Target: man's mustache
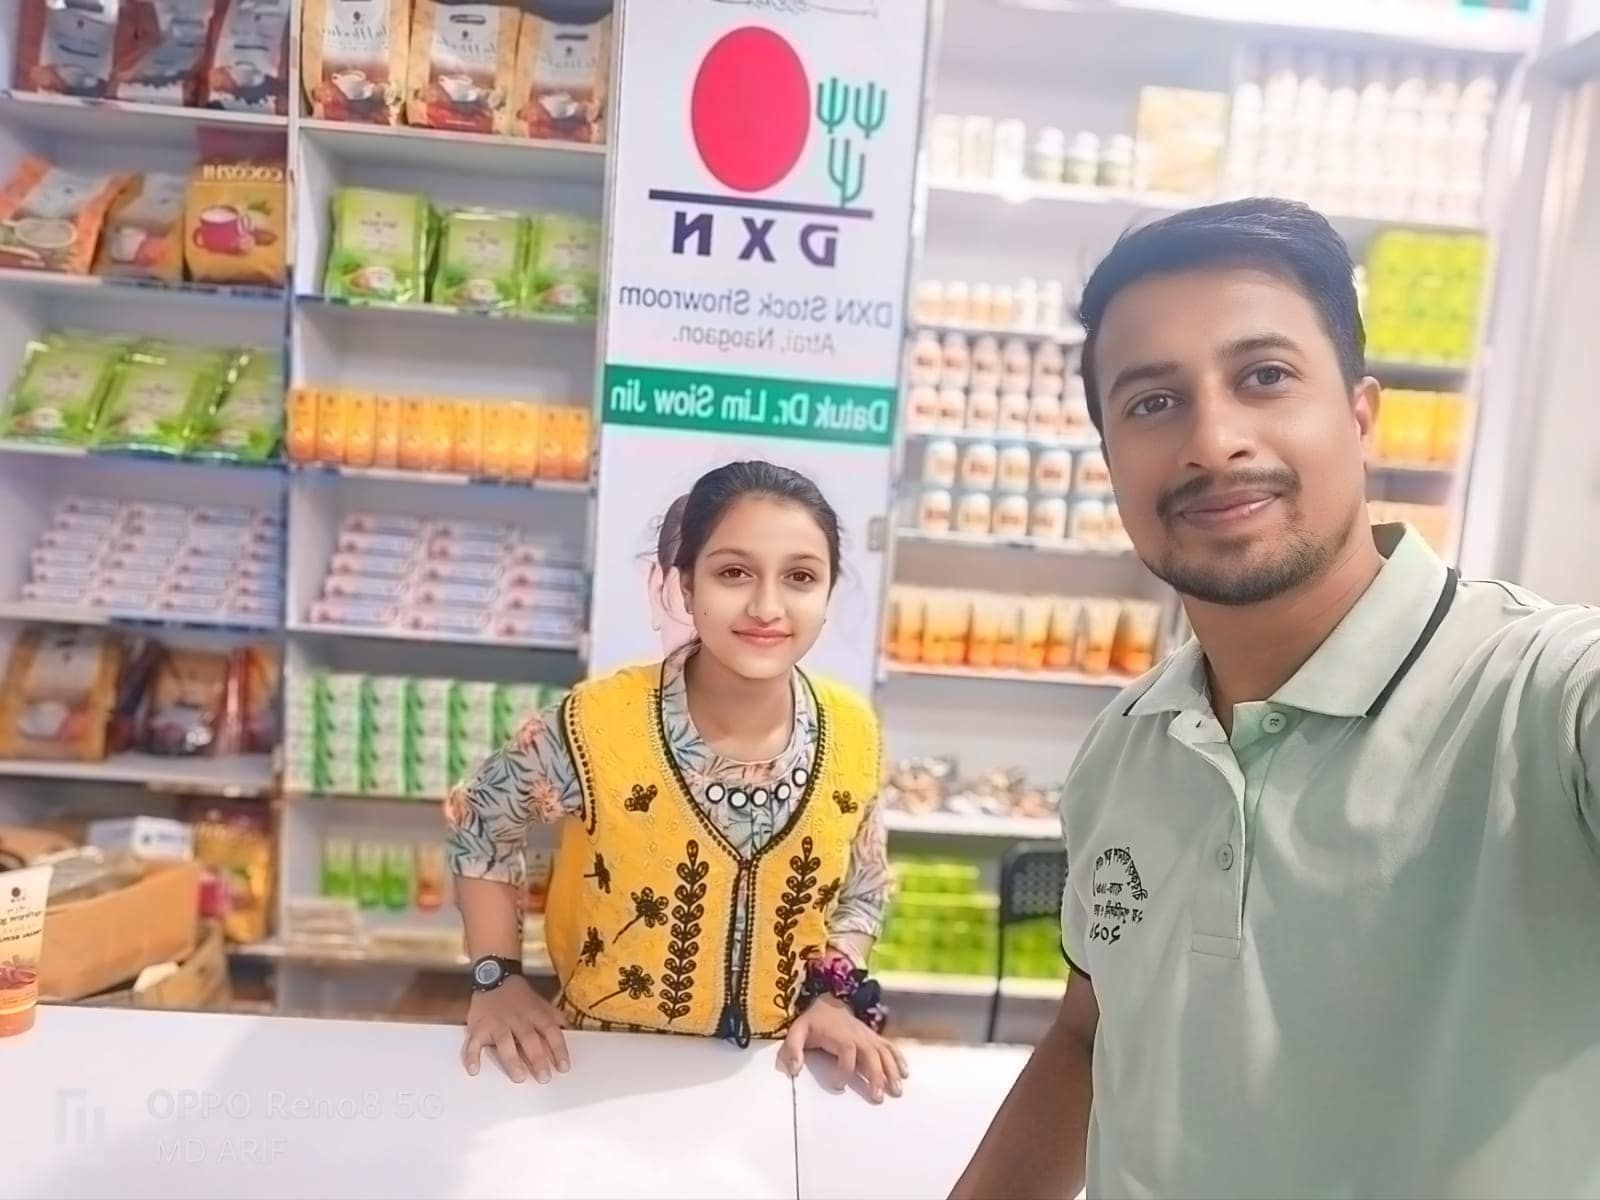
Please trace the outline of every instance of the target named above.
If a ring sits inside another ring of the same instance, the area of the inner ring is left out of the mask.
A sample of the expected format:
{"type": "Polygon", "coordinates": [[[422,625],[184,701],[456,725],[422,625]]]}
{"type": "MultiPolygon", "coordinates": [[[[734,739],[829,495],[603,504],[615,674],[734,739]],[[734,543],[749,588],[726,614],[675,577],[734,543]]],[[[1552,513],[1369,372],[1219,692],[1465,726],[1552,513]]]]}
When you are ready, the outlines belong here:
{"type": "Polygon", "coordinates": [[[1219,474],[1210,474],[1195,477],[1162,494],[1156,505],[1157,514],[1164,521],[1170,522],[1186,507],[1210,494],[1244,490],[1263,490],[1282,495],[1290,495],[1298,492],[1300,484],[1297,474],[1287,468],[1264,468],[1219,474]]]}

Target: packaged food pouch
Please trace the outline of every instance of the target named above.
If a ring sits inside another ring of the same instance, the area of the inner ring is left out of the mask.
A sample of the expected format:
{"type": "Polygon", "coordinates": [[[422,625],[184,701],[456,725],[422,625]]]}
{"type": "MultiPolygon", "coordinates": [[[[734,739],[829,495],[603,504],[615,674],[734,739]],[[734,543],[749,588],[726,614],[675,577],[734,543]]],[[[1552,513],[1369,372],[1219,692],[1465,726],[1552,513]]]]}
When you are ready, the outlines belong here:
{"type": "Polygon", "coordinates": [[[62,170],[37,157],[25,157],[0,192],[0,267],[49,270],[85,275],[93,260],[95,247],[111,203],[127,182],[128,175],[62,170]]]}
{"type": "Polygon", "coordinates": [[[122,0],[122,17],[118,24],[112,93],[118,100],[192,107],[198,98],[200,79],[215,14],[216,0],[122,0]]]}
{"type": "Polygon", "coordinates": [[[313,117],[326,120],[384,125],[400,124],[407,66],[411,0],[305,0],[301,20],[302,80],[313,117]]]}
{"type": "Polygon", "coordinates": [[[517,3],[461,3],[442,0],[416,0],[412,18],[406,121],[413,126],[481,133],[506,133],[509,127],[508,99],[515,80],[521,9],[517,3]]]}
{"type": "Polygon", "coordinates": [[[374,423],[373,466],[379,468],[396,468],[399,460],[401,402],[398,396],[391,395],[377,395],[374,404],[374,423]]]}
{"type": "Polygon", "coordinates": [[[273,351],[246,352],[237,366],[233,382],[215,405],[198,416],[193,427],[189,450],[193,456],[221,461],[266,462],[274,456],[282,435],[284,386],[281,358],[273,351]]]}
{"type": "Polygon", "coordinates": [[[284,141],[281,136],[251,137],[236,131],[201,130],[201,161],[190,181],[185,206],[184,258],[191,278],[200,282],[283,286],[286,277],[287,197],[284,141]]]}
{"type": "Polygon", "coordinates": [[[483,473],[484,423],[484,403],[475,399],[456,401],[452,406],[452,471],[458,474],[477,476],[483,473]]]}
{"type": "Polygon", "coordinates": [[[563,477],[570,481],[582,482],[589,480],[591,464],[592,416],[588,409],[575,406],[565,410],[565,436],[563,442],[563,477]]]}
{"type": "Polygon", "coordinates": [[[318,442],[318,417],[320,401],[320,393],[313,389],[302,387],[294,389],[290,396],[288,431],[288,454],[291,461],[297,463],[308,463],[317,460],[318,442]]]}
{"type": "Polygon", "coordinates": [[[292,0],[222,0],[225,9],[213,24],[213,39],[202,81],[202,102],[207,108],[278,115],[288,112],[290,21],[292,0]]]}
{"type": "Polygon", "coordinates": [[[194,423],[211,410],[226,379],[229,358],[226,352],[160,343],[140,343],[117,368],[94,432],[94,444],[100,448],[178,454],[184,452],[194,423]]]}
{"type": "Polygon", "coordinates": [[[430,240],[430,207],[422,195],[361,188],[341,188],[333,199],[333,232],[324,287],[325,293],[332,298],[407,303],[423,301],[430,240]]]}
{"type": "Polygon", "coordinates": [[[224,936],[231,942],[248,943],[260,941],[267,935],[268,912],[273,890],[274,849],[271,836],[263,825],[242,815],[213,812],[195,825],[195,858],[214,872],[221,882],[226,902],[222,919],[224,936]]]}
{"type": "Polygon", "coordinates": [[[508,404],[491,400],[482,404],[482,442],[481,465],[482,473],[491,478],[505,478],[510,472],[511,413],[508,404]]]}
{"type": "Polygon", "coordinates": [[[589,24],[563,24],[530,14],[523,15],[517,54],[514,100],[513,132],[524,137],[592,143],[604,142],[608,103],[612,23],[609,15],[589,24]]]}
{"type": "Polygon", "coordinates": [[[318,393],[316,429],[316,459],[327,465],[342,465],[345,460],[345,393],[331,389],[318,393]]]}
{"type": "Polygon", "coordinates": [[[228,657],[226,653],[169,648],[155,673],[148,696],[141,746],[148,753],[175,756],[196,756],[210,753],[224,709],[228,676],[228,657]]]}
{"type": "Polygon", "coordinates": [[[13,77],[19,89],[84,97],[105,97],[109,94],[115,61],[116,33],[120,8],[119,0],[74,0],[69,4],[54,0],[22,0],[13,77]]]}
{"type": "Polygon", "coordinates": [[[525,260],[527,223],[520,214],[464,207],[447,212],[442,220],[437,267],[434,274],[431,297],[434,303],[482,311],[510,311],[517,306],[520,273],[525,260]]]}
{"type": "Polygon", "coordinates": [[[169,283],[180,283],[183,273],[183,227],[188,179],[180,175],[152,173],[133,177],[114,200],[101,237],[93,271],[98,275],[154,279],[169,283]]]}
{"type": "Polygon", "coordinates": [[[375,454],[375,395],[365,392],[345,393],[344,414],[344,463],[350,467],[365,468],[373,466],[375,454]]]}
{"type": "Polygon", "coordinates": [[[532,481],[540,472],[541,406],[523,401],[506,402],[505,425],[508,450],[506,478],[524,482],[532,481]]]}
{"type": "Polygon", "coordinates": [[[102,630],[54,628],[24,630],[8,661],[0,694],[0,757],[15,758],[97,761],[105,757],[107,724],[113,706],[120,663],[119,643],[102,630]]]}
{"type": "Polygon", "coordinates": [[[0,428],[5,438],[82,445],[89,440],[117,365],[130,348],[125,341],[79,334],[59,334],[28,345],[22,369],[11,391],[5,422],[0,428]]]}
{"type": "Polygon", "coordinates": [[[563,477],[566,420],[562,408],[547,405],[540,407],[538,419],[538,478],[558,480],[563,477]]]}
{"type": "Polygon", "coordinates": [[[601,239],[599,224],[590,219],[559,214],[544,214],[535,221],[529,237],[529,266],[525,278],[524,307],[528,312],[575,316],[593,316],[597,311],[601,239]]]}

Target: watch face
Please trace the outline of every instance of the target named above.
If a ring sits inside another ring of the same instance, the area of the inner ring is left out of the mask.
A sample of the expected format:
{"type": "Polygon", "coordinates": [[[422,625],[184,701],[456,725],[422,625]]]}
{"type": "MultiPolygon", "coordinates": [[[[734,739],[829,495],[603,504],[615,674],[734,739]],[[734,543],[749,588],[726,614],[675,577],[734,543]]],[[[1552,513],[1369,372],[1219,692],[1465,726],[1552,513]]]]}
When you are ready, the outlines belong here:
{"type": "Polygon", "coordinates": [[[485,960],[478,963],[474,969],[474,978],[476,983],[486,987],[494,984],[500,980],[503,974],[503,969],[499,963],[492,960],[485,960]]]}

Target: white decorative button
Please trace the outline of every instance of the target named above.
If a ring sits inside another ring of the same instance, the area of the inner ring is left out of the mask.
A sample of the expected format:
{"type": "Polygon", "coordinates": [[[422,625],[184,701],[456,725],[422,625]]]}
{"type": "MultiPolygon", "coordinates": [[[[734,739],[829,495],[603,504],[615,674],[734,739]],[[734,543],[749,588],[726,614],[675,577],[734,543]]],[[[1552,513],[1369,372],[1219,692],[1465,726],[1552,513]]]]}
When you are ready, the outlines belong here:
{"type": "Polygon", "coordinates": [[[752,803],[758,807],[762,807],[766,806],[769,796],[768,792],[764,789],[756,789],[752,794],[752,803]]]}
{"type": "Polygon", "coordinates": [[[1230,870],[1234,863],[1234,850],[1231,844],[1224,844],[1217,850],[1215,858],[1218,867],[1224,871],[1230,870]]]}
{"type": "Polygon", "coordinates": [[[747,795],[742,791],[736,790],[730,793],[729,800],[730,805],[736,809],[742,809],[746,804],[748,799],[747,795]]]}
{"type": "Polygon", "coordinates": [[[1275,734],[1283,731],[1288,723],[1287,718],[1280,712],[1271,712],[1263,719],[1263,728],[1268,733],[1275,734]]]}
{"type": "Polygon", "coordinates": [[[803,768],[799,768],[794,771],[793,776],[794,782],[797,786],[804,787],[809,777],[808,772],[803,768]]]}
{"type": "Polygon", "coordinates": [[[791,790],[787,783],[779,783],[775,790],[776,799],[780,802],[786,801],[790,798],[791,790]]]}
{"type": "Polygon", "coordinates": [[[726,795],[726,788],[719,783],[712,783],[707,789],[706,795],[709,801],[713,803],[717,803],[723,800],[726,795]]]}

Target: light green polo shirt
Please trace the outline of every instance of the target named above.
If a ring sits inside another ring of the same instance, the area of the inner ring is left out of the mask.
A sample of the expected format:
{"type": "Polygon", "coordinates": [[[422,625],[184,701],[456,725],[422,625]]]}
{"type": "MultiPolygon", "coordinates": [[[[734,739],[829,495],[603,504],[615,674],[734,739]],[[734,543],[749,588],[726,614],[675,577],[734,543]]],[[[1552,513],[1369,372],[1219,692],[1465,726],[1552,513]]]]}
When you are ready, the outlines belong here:
{"type": "Polygon", "coordinates": [[[1390,525],[1373,531],[1387,560],[1373,584],[1303,668],[1272,699],[1238,706],[1231,738],[1211,711],[1201,651],[1192,641],[1128,690],[1094,725],[1069,778],[1062,814],[1070,869],[1062,920],[1065,953],[1092,980],[1099,1003],[1087,1191],[1092,1196],[1600,1196],[1600,609],[1552,606],[1510,585],[1457,581],[1416,533],[1390,525]]]}

